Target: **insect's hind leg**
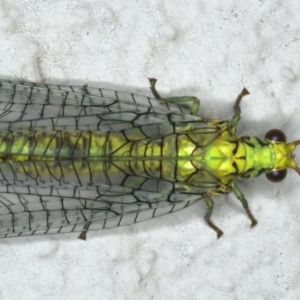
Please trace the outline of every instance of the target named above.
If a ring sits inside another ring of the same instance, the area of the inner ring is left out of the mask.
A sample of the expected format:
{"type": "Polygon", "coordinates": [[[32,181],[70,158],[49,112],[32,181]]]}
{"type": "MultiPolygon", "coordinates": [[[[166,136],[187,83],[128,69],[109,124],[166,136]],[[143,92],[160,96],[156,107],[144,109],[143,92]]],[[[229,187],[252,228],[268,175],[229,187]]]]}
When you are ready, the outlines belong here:
{"type": "Polygon", "coordinates": [[[157,91],[155,86],[156,86],[157,79],[153,78],[148,78],[148,79],[150,83],[150,88],[153,95],[156,99],[161,100],[162,100],[162,99],[158,92],[157,91]]]}
{"type": "Polygon", "coordinates": [[[91,224],[91,222],[86,222],[84,225],[83,230],[78,237],[78,239],[85,240],[86,242],[87,238],[87,233],[89,228],[91,224]]]}
{"type": "Polygon", "coordinates": [[[197,98],[192,96],[174,97],[166,98],[162,98],[157,91],[155,86],[156,86],[157,79],[153,78],[149,78],[150,86],[151,91],[153,95],[156,99],[164,101],[170,103],[176,103],[191,102],[193,103],[191,108],[190,113],[193,115],[197,115],[200,107],[200,100],[197,98]]]}
{"type": "Polygon", "coordinates": [[[223,234],[223,232],[215,225],[213,223],[210,219],[213,211],[214,203],[211,197],[207,196],[204,196],[203,199],[205,202],[207,207],[207,211],[205,215],[205,220],[208,225],[217,233],[217,238],[220,238],[223,234]]]}

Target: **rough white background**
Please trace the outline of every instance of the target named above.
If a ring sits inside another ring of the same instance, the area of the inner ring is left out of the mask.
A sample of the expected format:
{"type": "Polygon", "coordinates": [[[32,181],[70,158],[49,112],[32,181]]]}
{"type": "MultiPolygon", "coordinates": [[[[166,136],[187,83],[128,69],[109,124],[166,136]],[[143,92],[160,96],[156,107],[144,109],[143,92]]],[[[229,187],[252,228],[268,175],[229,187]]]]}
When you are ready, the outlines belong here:
{"type": "MultiPolygon", "coordinates": [[[[193,0],[185,1],[170,0],[158,1],[99,1],[61,0],[57,1],[25,0],[1,0],[0,5],[0,78],[63,84],[73,84],[115,88],[149,95],[147,77],[159,78],[158,88],[164,96],[177,95],[194,95],[202,99],[200,114],[207,117],[226,119],[231,118],[234,100],[244,86],[252,93],[242,101],[243,118],[239,126],[239,134],[263,136],[268,129],[276,127],[284,130],[289,140],[299,139],[300,51],[300,4],[299,0],[281,1],[272,0],[242,1],[193,0]]],[[[87,242],[76,240],[77,234],[0,240],[0,299],[246,299],[300,299],[300,251],[300,177],[291,171],[285,181],[277,185],[268,182],[265,177],[239,182],[259,223],[255,228],[250,229],[249,222],[240,204],[233,195],[216,197],[213,220],[225,233],[218,241],[214,232],[207,227],[203,219],[205,208],[202,202],[178,213],[128,227],[90,233],[87,242]]]]}

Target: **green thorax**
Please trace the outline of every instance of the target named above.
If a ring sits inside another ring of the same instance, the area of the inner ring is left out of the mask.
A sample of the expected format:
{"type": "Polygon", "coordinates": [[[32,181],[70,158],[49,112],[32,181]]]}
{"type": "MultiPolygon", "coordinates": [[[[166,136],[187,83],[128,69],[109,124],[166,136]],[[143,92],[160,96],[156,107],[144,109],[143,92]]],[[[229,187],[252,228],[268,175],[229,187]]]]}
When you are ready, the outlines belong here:
{"type": "Polygon", "coordinates": [[[227,184],[237,178],[246,177],[255,177],[265,172],[269,172],[277,167],[279,162],[285,157],[284,145],[275,144],[269,141],[260,139],[253,136],[241,136],[241,137],[230,134],[229,131],[225,131],[220,134],[220,136],[206,149],[204,157],[205,164],[209,169],[223,184],[227,184]]]}

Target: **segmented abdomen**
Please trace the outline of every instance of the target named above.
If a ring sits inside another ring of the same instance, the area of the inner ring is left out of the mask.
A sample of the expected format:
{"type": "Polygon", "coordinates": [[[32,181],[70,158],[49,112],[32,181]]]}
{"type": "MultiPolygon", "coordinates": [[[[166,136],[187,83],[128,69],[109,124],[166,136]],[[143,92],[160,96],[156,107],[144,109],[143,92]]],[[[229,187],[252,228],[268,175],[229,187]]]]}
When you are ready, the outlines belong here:
{"type": "MultiPolygon", "coordinates": [[[[197,170],[191,162],[192,154],[196,147],[194,143],[184,134],[170,134],[163,137],[145,139],[142,132],[137,129],[132,135],[110,132],[93,132],[76,131],[72,132],[60,131],[14,131],[0,132],[0,157],[2,161],[0,165],[1,181],[13,183],[20,182],[29,184],[33,181],[37,182],[79,185],[86,184],[120,184],[129,176],[140,176],[146,178],[166,179],[173,182],[185,182],[197,170]]],[[[131,179],[130,186],[136,187],[139,183],[131,179]]]]}

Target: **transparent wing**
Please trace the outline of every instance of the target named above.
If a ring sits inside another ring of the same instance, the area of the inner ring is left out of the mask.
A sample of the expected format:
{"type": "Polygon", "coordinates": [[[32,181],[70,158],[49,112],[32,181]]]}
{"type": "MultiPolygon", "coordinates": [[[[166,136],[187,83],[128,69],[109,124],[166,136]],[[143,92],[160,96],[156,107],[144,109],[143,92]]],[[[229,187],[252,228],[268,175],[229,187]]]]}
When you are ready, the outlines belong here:
{"type": "MultiPolygon", "coordinates": [[[[90,224],[88,230],[98,230],[132,224],[174,212],[180,210],[193,204],[201,198],[197,195],[183,195],[179,193],[169,193],[165,192],[144,190],[142,187],[138,190],[118,185],[113,185],[109,186],[105,185],[78,187],[28,186],[14,186],[8,185],[0,187],[0,238],[30,235],[61,233],[83,231],[87,222],[90,224]]],[[[151,184],[158,186],[164,184],[162,181],[155,184],[152,180],[151,184]]],[[[147,183],[145,178],[144,185],[148,185],[151,183],[147,183]]]]}
{"type": "Polygon", "coordinates": [[[151,124],[152,125],[167,126],[171,124],[201,121],[202,119],[197,116],[192,116],[185,110],[176,105],[171,104],[144,96],[111,90],[84,87],[61,86],[36,84],[30,83],[19,83],[0,81],[0,130],[11,130],[22,129],[35,130],[39,129],[66,130],[86,130],[111,131],[119,131],[151,124]]]}
{"type": "MultiPolygon", "coordinates": [[[[58,139],[54,140],[55,131],[74,132],[78,131],[93,132],[107,132],[104,139],[108,149],[115,149],[106,141],[118,141],[118,147],[124,147],[131,136],[141,136],[141,140],[155,137],[163,137],[171,133],[189,131],[186,136],[197,144],[200,136],[201,146],[207,145],[218,136],[220,131],[216,126],[208,124],[201,117],[193,116],[178,106],[135,94],[118,92],[105,89],[47,85],[2,81],[0,85],[0,115],[1,147],[5,148],[0,157],[0,237],[80,231],[89,223],[89,230],[109,228],[134,223],[176,211],[195,203],[210,189],[215,189],[218,183],[207,171],[201,169],[188,179],[196,185],[163,179],[159,169],[149,170],[144,161],[141,165],[137,156],[134,160],[128,160],[103,157],[98,161],[85,157],[80,158],[73,155],[75,147],[80,146],[80,132],[71,145],[72,159],[57,157],[53,160],[30,160],[30,156],[37,146],[37,133],[42,132],[41,139],[48,138],[52,141],[56,141],[61,148],[63,143],[58,139]],[[134,169],[133,166],[139,162],[140,166],[134,169]],[[110,134],[118,131],[118,135],[110,134]],[[12,153],[12,145],[16,152],[12,153]]],[[[52,145],[50,141],[44,144],[50,153],[52,145]]],[[[153,165],[159,165],[154,158],[150,158],[153,165]]],[[[170,166],[174,168],[175,163],[170,161],[170,166]]],[[[88,142],[87,149],[92,146],[88,142]]],[[[72,140],[66,139],[65,144],[72,140]]]]}

